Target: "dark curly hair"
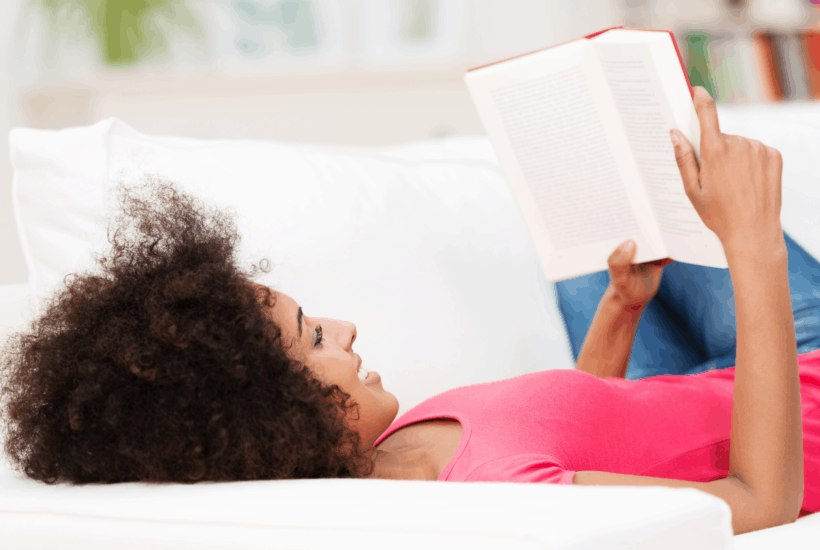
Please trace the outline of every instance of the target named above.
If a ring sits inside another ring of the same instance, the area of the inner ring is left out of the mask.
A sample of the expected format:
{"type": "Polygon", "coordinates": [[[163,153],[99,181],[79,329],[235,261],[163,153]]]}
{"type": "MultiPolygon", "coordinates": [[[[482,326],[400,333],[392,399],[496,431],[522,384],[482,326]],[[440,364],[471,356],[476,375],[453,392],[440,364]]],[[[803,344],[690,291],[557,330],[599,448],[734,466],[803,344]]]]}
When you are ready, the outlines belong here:
{"type": "Polygon", "coordinates": [[[373,463],[359,451],[360,436],[345,423],[346,416],[357,407],[339,387],[322,385],[304,366],[285,355],[280,331],[266,311],[276,300],[269,288],[253,285],[252,279],[270,268],[266,259],[244,271],[238,267],[235,250],[240,238],[231,217],[179,191],[173,184],[153,178],[138,186],[118,188],[120,210],[109,227],[110,254],[97,258],[95,271],[68,276],[39,319],[9,339],[0,360],[6,438],[5,449],[14,466],[30,477],[45,482],[182,482],[297,478],[360,477],[371,474],[373,463]]]}

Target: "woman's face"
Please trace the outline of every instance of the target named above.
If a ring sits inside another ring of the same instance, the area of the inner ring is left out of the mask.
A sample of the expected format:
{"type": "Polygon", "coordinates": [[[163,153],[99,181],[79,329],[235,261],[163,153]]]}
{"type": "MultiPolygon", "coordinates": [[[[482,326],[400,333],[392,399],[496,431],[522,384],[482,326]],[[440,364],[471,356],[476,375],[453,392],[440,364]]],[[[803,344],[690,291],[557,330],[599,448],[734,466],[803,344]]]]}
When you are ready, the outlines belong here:
{"type": "Polygon", "coordinates": [[[397,398],[383,388],[380,376],[375,372],[370,372],[365,380],[360,380],[358,372],[362,362],[360,356],[353,352],[352,346],[357,334],[355,325],[349,322],[307,316],[294,300],[285,294],[273,291],[275,304],[271,311],[272,318],[282,332],[282,341],[289,357],[305,364],[318,379],[328,385],[336,384],[343,391],[347,393],[358,406],[359,418],[349,420],[351,427],[359,432],[364,449],[371,448],[376,439],[388,428],[397,415],[399,406],[397,398]]]}

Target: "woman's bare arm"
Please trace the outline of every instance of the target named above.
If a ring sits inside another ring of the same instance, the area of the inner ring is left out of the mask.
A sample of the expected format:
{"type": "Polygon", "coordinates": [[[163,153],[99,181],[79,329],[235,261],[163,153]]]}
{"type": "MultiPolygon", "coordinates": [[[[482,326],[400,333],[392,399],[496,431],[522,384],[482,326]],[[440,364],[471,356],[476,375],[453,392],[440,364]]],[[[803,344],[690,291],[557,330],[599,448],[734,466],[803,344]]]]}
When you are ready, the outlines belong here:
{"type": "Polygon", "coordinates": [[[634,309],[626,309],[615,296],[612,287],[608,287],[598,306],[576,362],[576,370],[584,371],[602,378],[615,377],[624,378],[635,336],[644,308],[634,309]]]}
{"type": "Polygon", "coordinates": [[[749,485],[776,525],[796,520],[803,500],[803,459],[801,403],[794,323],[789,289],[787,248],[781,230],[769,242],[759,241],[727,251],[736,301],[737,345],[729,473],[749,485]]]}
{"type": "Polygon", "coordinates": [[[602,378],[613,377],[623,378],[626,374],[627,366],[640,320],[644,310],[657,293],[661,282],[664,266],[673,262],[669,258],[636,264],[631,263],[637,252],[637,246],[633,241],[624,241],[607,259],[610,282],[598,306],[590,327],[586,335],[576,363],[576,369],[590,373],[602,378]]]}
{"type": "Polygon", "coordinates": [[[780,177],[782,162],[779,153],[756,142],[720,133],[714,102],[703,89],[697,88],[695,102],[701,124],[701,157],[704,165],[699,166],[688,142],[676,145],[676,152],[687,194],[704,222],[721,240],[729,265],[735,294],[737,325],[737,346],[729,476],[709,483],[703,483],[596,472],[577,472],[573,483],[584,485],[659,485],[673,487],[693,487],[723,498],[731,506],[734,532],[738,534],[796,521],[803,498],[803,462],[801,406],[794,324],[789,291],[787,251],[780,223],[780,177]]]}

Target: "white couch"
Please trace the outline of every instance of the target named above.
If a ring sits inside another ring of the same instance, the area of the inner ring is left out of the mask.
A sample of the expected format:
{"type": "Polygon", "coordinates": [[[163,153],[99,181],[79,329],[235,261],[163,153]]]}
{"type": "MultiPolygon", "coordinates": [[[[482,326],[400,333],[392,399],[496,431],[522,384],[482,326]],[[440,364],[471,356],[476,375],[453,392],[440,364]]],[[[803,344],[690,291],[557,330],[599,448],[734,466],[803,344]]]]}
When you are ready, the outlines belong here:
{"type": "MultiPolygon", "coordinates": [[[[402,412],[429,396],[455,386],[494,380],[547,368],[572,368],[572,359],[551,286],[544,279],[522,221],[485,137],[459,137],[380,149],[305,146],[258,142],[214,142],[146,136],[113,119],[89,127],[54,132],[19,130],[12,133],[15,212],[30,275],[29,284],[0,287],[0,330],[22,327],[66,273],[92,267],[92,251],[104,249],[102,217],[108,210],[111,184],[157,173],[210,201],[234,208],[243,238],[242,257],[249,262],[268,256],[276,269],[260,281],[292,295],[311,314],[354,320],[358,328],[357,350],[400,400],[402,412]]],[[[820,536],[820,513],[774,529],[732,537],[729,507],[720,499],[689,489],[353,480],[316,480],[155,486],[140,484],[74,487],[42,485],[0,469],[0,548],[320,548],[386,544],[399,548],[704,548],[815,548],[820,536]]],[[[820,104],[721,109],[723,131],[752,136],[780,149],[785,160],[782,225],[803,247],[820,259],[820,177],[812,157],[820,145],[820,104]]]]}

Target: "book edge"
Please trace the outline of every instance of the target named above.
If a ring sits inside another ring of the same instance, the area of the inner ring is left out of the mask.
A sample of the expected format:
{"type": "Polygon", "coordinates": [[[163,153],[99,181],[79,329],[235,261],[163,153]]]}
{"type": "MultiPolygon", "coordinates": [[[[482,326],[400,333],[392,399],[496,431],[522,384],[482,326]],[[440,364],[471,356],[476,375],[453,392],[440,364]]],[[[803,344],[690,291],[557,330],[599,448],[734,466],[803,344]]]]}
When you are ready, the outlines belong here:
{"type": "Polygon", "coordinates": [[[532,51],[516,55],[503,59],[478,66],[467,69],[467,73],[490,66],[505,62],[522,57],[567,44],[574,41],[584,39],[589,39],[604,33],[610,30],[625,28],[621,24],[620,26],[612,27],[587,35],[542,48],[532,51]]]}
{"type": "MultiPolygon", "coordinates": [[[[625,29],[624,25],[620,25],[601,30],[582,37],[570,40],[543,48],[509,57],[504,59],[474,67],[470,68],[465,72],[469,73],[487,67],[550,49],[556,47],[581,39],[591,39],[608,31],[618,29],[625,29]]],[[[633,30],[657,32],[665,32],[669,35],[681,66],[691,97],[694,97],[694,92],[690,82],[682,56],[672,31],[661,29],[630,28],[626,30],[633,30]]]]}

